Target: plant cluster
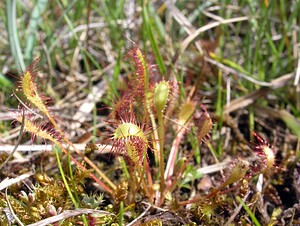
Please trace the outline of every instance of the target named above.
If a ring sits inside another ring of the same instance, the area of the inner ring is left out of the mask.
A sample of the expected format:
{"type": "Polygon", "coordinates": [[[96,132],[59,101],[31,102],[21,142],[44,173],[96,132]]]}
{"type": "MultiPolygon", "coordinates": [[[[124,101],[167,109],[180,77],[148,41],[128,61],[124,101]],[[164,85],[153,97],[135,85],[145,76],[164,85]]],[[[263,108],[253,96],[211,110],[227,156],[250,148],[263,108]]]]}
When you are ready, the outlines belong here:
{"type": "MultiPolygon", "coordinates": [[[[22,221],[26,224],[37,221],[43,218],[56,215],[73,207],[80,207],[99,208],[103,202],[102,197],[84,195],[82,186],[87,177],[94,179],[113,200],[113,208],[119,219],[119,224],[130,221],[131,218],[137,217],[134,213],[134,207],[148,202],[150,206],[158,208],[167,208],[169,212],[178,211],[185,214],[177,214],[176,222],[189,225],[198,224],[225,224],[224,219],[218,217],[218,213],[226,211],[234,200],[230,195],[231,190],[239,190],[238,194],[240,202],[244,203],[243,198],[247,198],[252,190],[249,185],[249,181],[261,174],[268,178],[276,170],[275,163],[275,154],[273,148],[257,134],[253,133],[257,141],[251,148],[255,156],[251,160],[241,157],[237,158],[229,164],[227,175],[221,184],[200,196],[183,200],[178,194],[187,188],[192,189],[187,185],[202,177],[193,171],[192,161],[198,147],[205,145],[212,147],[209,141],[213,123],[211,117],[205,106],[190,98],[181,98],[183,94],[179,95],[179,84],[176,79],[168,81],[158,75],[154,66],[149,63],[138,47],[134,47],[128,54],[134,65],[134,72],[129,79],[127,88],[122,92],[119,99],[114,102],[108,121],[114,128],[108,141],[112,143],[111,156],[115,155],[119,161],[122,173],[121,180],[113,183],[113,178],[108,178],[85,154],[78,151],[60,128],[55,117],[49,109],[47,98],[41,95],[38,89],[39,84],[37,80],[37,59],[29,66],[19,79],[19,84],[15,95],[20,102],[19,113],[15,119],[34,137],[39,137],[56,145],[56,156],[61,175],[61,180],[53,180],[45,174],[36,174],[37,184],[30,193],[22,191],[18,199],[9,197],[13,209],[22,221]],[[181,143],[188,133],[193,133],[192,148],[187,153],[182,150],[181,143]],[[69,168],[61,164],[59,150],[62,150],[77,167],[76,174],[69,161],[69,168]],[[67,149],[66,145],[73,149],[84,162],[83,164],[67,149]],[[132,217],[123,215],[128,211],[132,213],[132,217]],[[90,169],[84,165],[88,164],[90,169]]],[[[90,225],[96,225],[100,222],[108,224],[114,221],[109,212],[104,220],[103,216],[82,218],[82,220],[90,225]]],[[[158,216],[150,219],[140,219],[139,225],[162,225],[168,217],[158,216]]],[[[254,212],[258,201],[259,191],[251,198],[252,207],[245,208],[248,214],[254,212]]],[[[246,214],[239,215],[239,222],[246,222],[246,214]]],[[[2,201],[1,206],[5,207],[7,203],[2,201]]]]}

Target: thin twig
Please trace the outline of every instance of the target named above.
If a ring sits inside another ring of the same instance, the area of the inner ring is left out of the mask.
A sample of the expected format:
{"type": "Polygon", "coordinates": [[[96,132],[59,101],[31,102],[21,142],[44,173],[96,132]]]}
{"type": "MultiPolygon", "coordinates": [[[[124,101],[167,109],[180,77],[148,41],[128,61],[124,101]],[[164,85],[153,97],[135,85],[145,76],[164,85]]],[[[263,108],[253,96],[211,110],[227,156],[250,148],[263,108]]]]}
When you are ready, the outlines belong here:
{"type": "Polygon", "coordinates": [[[105,211],[90,209],[85,209],[77,208],[79,209],[71,210],[67,210],[55,216],[51,217],[48,218],[32,224],[26,226],[44,226],[49,225],[55,222],[57,222],[61,220],[79,215],[86,214],[94,214],[109,215],[113,215],[115,214],[105,211]]]}
{"type": "Polygon", "coordinates": [[[210,63],[215,65],[221,69],[229,73],[238,75],[239,76],[257,85],[269,87],[273,85],[273,84],[269,82],[265,82],[257,80],[243,73],[233,69],[223,64],[212,59],[208,57],[204,57],[205,60],[210,63]]]}
{"type": "MultiPolygon", "coordinates": [[[[242,207],[242,201],[239,206],[236,208],[234,212],[224,226],[226,226],[230,225],[232,221],[233,221],[240,211],[242,207]]],[[[250,192],[249,190],[243,199],[244,204],[245,202],[248,197],[250,193],[250,192]]]]}
{"type": "Polygon", "coordinates": [[[245,17],[240,17],[228,19],[225,19],[221,21],[218,21],[210,23],[204,26],[199,28],[185,39],[181,44],[180,49],[180,53],[183,53],[191,42],[196,38],[202,33],[215,27],[219,26],[223,24],[226,24],[238,22],[245,21],[249,19],[248,17],[244,16],[245,17]]]}
{"type": "Polygon", "coordinates": [[[297,86],[299,82],[300,76],[300,44],[297,49],[298,51],[297,50],[298,60],[297,65],[296,74],[294,82],[294,85],[297,86]]]}
{"type": "MultiPolygon", "coordinates": [[[[11,145],[1,145],[0,148],[0,152],[4,152],[2,151],[9,152],[13,152],[16,147],[16,151],[23,152],[31,152],[42,151],[40,152],[47,151],[52,151],[55,145],[49,144],[45,144],[43,145],[17,145],[19,146],[11,145]]],[[[107,154],[111,152],[112,146],[110,145],[95,145],[95,146],[99,152],[99,154],[107,154]]],[[[80,144],[75,144],[74,143],[74,147],[70,146],[69,148],[69,145],[63,145],[63,147],[71,150],[75,150],[74,149],[75,146],[76,150],[78,150],[82,151],[86,149],[87,144],[83,143],[78,143],[80,144]]]]}
{"type": "Polygon", "coordinates": [[[270,86],[268,87],[261,87],[260,89],[253,91],[246,95],[240,97],[233,100],[227,105],[225,107],[223,111],[223,114],[228,114],[238,109],[244,108],[254,103],[256,99],[260,98],[265,95],[272,89],[277,89],[284,86],[295,76],[294,73],[288,73],[290,74],[283,75],[269,82],[270,86]]]}
{"type": "Polygon", "coordinates": [[[22,120],[21,126],[20,130],[19,135],[17,142],[9,156],[7,157],[5,161],[1,164],[0,169],[2,169],[2,168],[11,158],[14,154],[18,147],[21,141],[23,132],[24,131],[24,127],[25,123],[24,122],[25,118],[25,114],[23,109],[22,120]]]}
{"type": "Polygon", "coordinates": [[[10,213],[14,218],[20,226],[25,226],[16,215],[14,212],[14,211],[10,203],[7,193],[7,187],[5,191],[5,196],[8,207],[10,211],[10,213]]]}
{"type": "Polygon", "coordinates": [[[146,203],[148,206],[145,211],[136,218],[134,219],[136,220],[134,220],[128,224],[126,225],[129,226],[133,225],[138,221],[149,211],[152,206],[150,204],[146,203]]]}
{"type": "Polygon", "coordinates": [[[18,182],[22,181],[27,178],[33,175],[33,173],[27,173],[23,174],[15,178],[11,178],[9,179],[7,178],[1,181],[0,186],[0,191],[8,187],[14,185],[12,184],[20,183],[18,182]]]}

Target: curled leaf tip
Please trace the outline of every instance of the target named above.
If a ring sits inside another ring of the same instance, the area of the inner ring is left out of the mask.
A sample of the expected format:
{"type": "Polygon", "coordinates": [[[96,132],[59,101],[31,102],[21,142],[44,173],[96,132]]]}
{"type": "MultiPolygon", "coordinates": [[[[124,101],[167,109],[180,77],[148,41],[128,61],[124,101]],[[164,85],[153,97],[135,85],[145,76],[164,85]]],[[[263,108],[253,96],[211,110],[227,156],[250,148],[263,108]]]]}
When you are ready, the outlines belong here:
{"type": "Polygon", "coordinates": [[[141,127],[133,123],[129,122],[124,122],[117,127],[113,135],[113,149],[117,153],[125,154],[125,156],[128,156],[131,161],[134,165],[139,163],[143,163],[145,156],[146,158],[148,143],[147,138],[141,127]]]}

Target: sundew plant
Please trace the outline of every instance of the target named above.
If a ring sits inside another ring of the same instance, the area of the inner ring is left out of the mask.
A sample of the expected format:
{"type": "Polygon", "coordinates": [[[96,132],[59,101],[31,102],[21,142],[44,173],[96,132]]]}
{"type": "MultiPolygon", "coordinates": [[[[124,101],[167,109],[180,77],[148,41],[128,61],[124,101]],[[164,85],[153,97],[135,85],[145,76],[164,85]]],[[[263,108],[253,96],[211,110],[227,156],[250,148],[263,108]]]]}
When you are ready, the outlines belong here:
{"type": "Polygon", "coordinates": [[[116,226],[131,225],[153,226],[158,225],[298,225],[300,216],[300,187],[299,140],[300,135],[299,86],[300,69],[299,52],[299,0],[285,1],[130,1],[64,1],[25,1],[7,0],[0,4],[0,26],[2,30],[0,48],[0,225],[54,225],[116,226]]]}

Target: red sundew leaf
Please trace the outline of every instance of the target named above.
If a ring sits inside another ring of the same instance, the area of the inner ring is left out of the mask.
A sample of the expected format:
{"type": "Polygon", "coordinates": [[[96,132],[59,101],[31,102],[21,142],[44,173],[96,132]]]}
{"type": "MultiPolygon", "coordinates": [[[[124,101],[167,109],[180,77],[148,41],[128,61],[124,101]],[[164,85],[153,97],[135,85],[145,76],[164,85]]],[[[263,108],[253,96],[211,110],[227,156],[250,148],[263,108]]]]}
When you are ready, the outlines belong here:
{"type": "Polygon", "coordinates": [[[199,140],[201,141],[205,140],[205,139],[210,137],[209,135],[213,125],[211,118],[206,109],[204,105],[201,104],[202,114],[200,117],[200,118],[196,124],[196,125],[198,128],[198,133],[197,135],[199,140]]]}
{"type": "Polygon", "coordinates": [[[255,145],[252,146],[252,148],[256,154],[258,156],[259,156],[264,164],[265,165],[261,168],[265,168],[265,171],[267,171],[271,169],[276,165],[275,162],[275,153],[274,149],[269,143],[254,132],[252,132],[257,141],[255,145]]]}
{"type": "Polygon", "coordinates": [[[144,158],[147,157],[148,140],[144,132],[141,127],[133,123],[129,122],[128,123],[124,122],[118,126],[115,131],[112,138],[113,142],[113,147],[112,151],[116,153],[124,154],[126,157],[127,155],[134,165],[141,164],[143,164],[144,158]]]}
{"type": "Polygon", "coordinates": [[[137,94],[141,96],[144,96],[146,91],[148,90],[149,82],[149,70],[147,61],[142,53],[138,47],[134,47],[129,53],[129,57],[134,60],[133,61],[135,68],[135,76],[132,88],[133,95],[137,94]]]}
{"type": "Polygon", "coordinates": [[[19,84],[17,90],[25,96],[28,103],[33,106],[39,109],[44,114],[49,118],[51,118],[52,117],[48,109],[47,104],[49,104],[50,99],[49,98],[44,96],[39,93],[38,86],[36,79],[38,74],[38,66],[39,58],[38,58],[32,62],[32,64],[27,67],[26,71],[22,73],[22,74],[19,78],[19,84]]]}

